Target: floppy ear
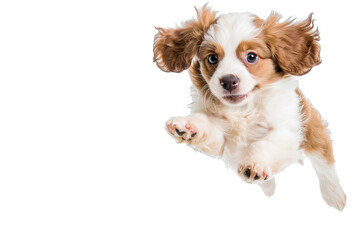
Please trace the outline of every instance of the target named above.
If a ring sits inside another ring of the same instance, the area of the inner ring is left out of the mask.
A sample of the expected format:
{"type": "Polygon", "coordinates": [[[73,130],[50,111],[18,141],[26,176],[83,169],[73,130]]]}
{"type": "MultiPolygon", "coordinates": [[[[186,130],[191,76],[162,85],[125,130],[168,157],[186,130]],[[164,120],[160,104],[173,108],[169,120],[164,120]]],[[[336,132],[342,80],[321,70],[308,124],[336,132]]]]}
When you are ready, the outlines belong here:
{"type": "Polygon", "coordinates": [[[306,20],[298,22],[294,22],[295,19],[290,19],[284,22],[279,23],[281,16],[273,12],[265,21],[263,27],[263,32],[268,45],[272,53],[272,56],[278,65],[279,71],[283,70],[283,72],[293,75],[302,75],[308,72],[315,66],[321,64],[320,53],[320,46],[318,42],[320,39],[318,28],[314,30],[314,21],[311,13],[306,20]]]}
{"type": "Polygon", "coordinates": [[[200,9],[196,9],[197,13],[197,20],[193,19],[185,22],[182,27],[172,29],[156,28],[159,32],[154,39],[154,48],[153,46],[154,56],[153,60],[161,70],[168,72],[180,72],[190,67],[192,60],[196,53],[199,46],[203,40],[203,36],[213,22],[215,21],[216,13],[211,11],[206,5],[200,9]]]}

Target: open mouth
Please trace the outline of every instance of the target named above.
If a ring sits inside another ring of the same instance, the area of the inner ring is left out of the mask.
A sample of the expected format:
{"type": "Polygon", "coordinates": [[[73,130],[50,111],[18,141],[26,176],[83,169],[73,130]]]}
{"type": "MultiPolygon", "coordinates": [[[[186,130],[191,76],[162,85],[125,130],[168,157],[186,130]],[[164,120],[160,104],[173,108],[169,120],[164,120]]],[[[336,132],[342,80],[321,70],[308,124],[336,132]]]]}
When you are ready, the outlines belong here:
{"type": "Polygon", "coordinates": [[[249,95],[259,88],[258,84],[257,86],[256,84],[253,89],[249,92],[247,94],[239,95],[240,94],[236,95],[227,95],[223,97],[223,98],[229,102],[234,104],[239,103],[246,99],[249,95]]]}
{"type": "Polygon", "coordinates": [[[248,97],[248,94],[244,94],[246,95],[229,95],[222,97],[229,102],[234,103],[238,103],[242,101],[248,97]]]}

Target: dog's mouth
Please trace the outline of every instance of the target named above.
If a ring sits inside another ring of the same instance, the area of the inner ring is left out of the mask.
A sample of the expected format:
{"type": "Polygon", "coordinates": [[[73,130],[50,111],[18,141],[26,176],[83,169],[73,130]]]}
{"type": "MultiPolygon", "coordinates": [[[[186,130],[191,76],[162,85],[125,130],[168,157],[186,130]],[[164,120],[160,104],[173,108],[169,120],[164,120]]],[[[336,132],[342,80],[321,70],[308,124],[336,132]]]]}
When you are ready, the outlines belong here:
{"type": "Polygon", "coordinates": [[[231,103],[238,103],[242,101],[248,97],[248,94],[244,94],[246,95],[229,95],[222,97],[226,100],[231,103]]]}
{"type": "Polygon", "coordinates": [[[233,95],[227,95],[222,98],[224,99],[228,102],[234,104],[239,103],[243,101],[247,98],[248,98],[250,94],[254,92],[255,90],[259,88],[257,84],[253,89],[246,94],[239,95],[241,94],[233,95]]]}

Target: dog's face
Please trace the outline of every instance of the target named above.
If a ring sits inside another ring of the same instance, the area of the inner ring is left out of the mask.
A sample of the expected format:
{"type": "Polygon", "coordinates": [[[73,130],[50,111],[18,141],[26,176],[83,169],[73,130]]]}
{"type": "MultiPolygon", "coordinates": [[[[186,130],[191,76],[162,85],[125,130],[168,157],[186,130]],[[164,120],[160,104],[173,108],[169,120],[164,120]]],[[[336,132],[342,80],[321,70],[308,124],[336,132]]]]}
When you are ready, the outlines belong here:
{"type": "Polygon", "coordinates": [[[247,13],[241,14],[233,14],[221,15],[216,22],[212,24],[204,36],[204,40],[199,47],[198,56],[198,61],[200,61],[200,71],[203,78],[207,83],[211,92],[223,103],[229,105],[233,105],[242,104],[247,101],[258,88],[261,83],[269,79],[273,79],[277,78],[274,63],[271,58],[271,54],[264,41],[259,38],[261,31],[254,23],[255,16],[247,13]]]}
{"type": "Polygon", "coordinates": [[[310,15],[307,20],[297,23],[290,21],[279,23],[280,16],[273,14],[267,19],[263,20],[252,14],[248,13],[219,15],[216,19],[215,13],[204,7],[198,13],[198,19],[185,23],[184,27],[175,29],[164,29],[158,28],[159,34],[155,36],[154,51],[154,60],[162,70],[167,71],[179,72],[190,67],[190,72],[194,85],[200,90],[210,89],[211,93],[225,105],[239,106],[249,101],[258,90],[266,85],[279,80],[288,75],[302,75],[310,71],[312,67],[320,63],[320,47],[317,42],[319,40],[318,31],[313,31],[313,21],[310,15]]]}

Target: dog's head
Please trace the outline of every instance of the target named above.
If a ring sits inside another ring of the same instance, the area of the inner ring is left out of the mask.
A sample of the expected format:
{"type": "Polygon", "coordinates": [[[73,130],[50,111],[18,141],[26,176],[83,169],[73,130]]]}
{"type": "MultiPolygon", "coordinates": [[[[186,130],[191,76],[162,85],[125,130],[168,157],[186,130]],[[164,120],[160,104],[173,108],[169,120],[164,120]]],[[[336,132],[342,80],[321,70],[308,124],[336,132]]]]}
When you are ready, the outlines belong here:
{"type": "Polygon", "coordinates": [[[172,29],[156,28],[160,32],[155,36],[154,49],[154,60],[159,68],[168,72],[180,72],[190,67],[190,75],[195,86],[200,90],[208,87],[213,95],[224,104],[232,106],[242,105],[262,87],[279,80],[289,75],[302,75],[310,71],[313,66],[320,64],[319,31],[315,30],[311,13],[306,20],[298,22],[291,20],[280,22],[280,15],[273,13],[265,20],[249,13],[231,13],[216,17],[216,13],[205,6],[197,11],[197,19],[191,20],[184,23],[183,27],[172,29]]]}

